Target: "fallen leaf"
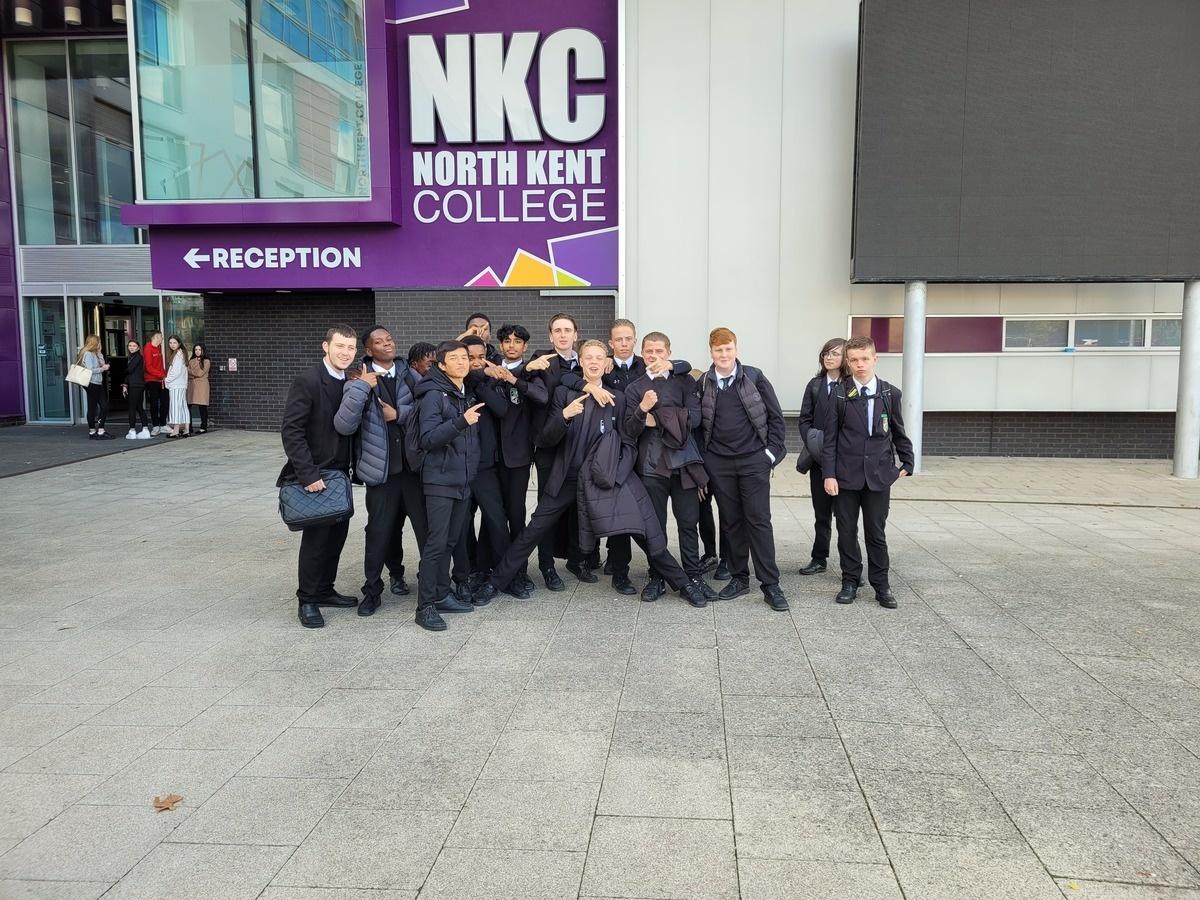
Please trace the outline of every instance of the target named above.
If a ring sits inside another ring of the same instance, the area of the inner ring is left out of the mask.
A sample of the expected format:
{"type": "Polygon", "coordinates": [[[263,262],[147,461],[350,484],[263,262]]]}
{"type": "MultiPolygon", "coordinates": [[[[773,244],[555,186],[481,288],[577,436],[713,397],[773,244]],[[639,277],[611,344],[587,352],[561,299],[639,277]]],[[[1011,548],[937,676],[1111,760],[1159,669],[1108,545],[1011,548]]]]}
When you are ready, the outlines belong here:
{"type": "Polygon", "coordinates": [[[1067,887],[1071,890],[1077,891],[1081,889],[1077,883],[1073,882],[1068,882],[1067,887]]]}
{"type": "Polygon", "coordinates": [[[170,794],[164,797],[154,797],[153,804],[155,810],[159,812],[166,811],[173,811],[179,803],[183,801],[183,797],[176,794],[170,794]]]}

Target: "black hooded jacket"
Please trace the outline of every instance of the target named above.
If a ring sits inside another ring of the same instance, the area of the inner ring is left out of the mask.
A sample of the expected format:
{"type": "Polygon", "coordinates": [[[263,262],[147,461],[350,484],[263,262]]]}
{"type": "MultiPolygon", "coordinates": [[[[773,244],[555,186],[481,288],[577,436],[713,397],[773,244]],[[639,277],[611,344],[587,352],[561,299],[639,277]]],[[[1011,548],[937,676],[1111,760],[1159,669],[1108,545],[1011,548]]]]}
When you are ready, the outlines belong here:
{"type": "Polygon", "coordinates": [[[426,455],[421,469],[425,495],[465,499],[470,495],[469,485],[478,471],[480,456],[479,434],[477,428],[470,426],[463,416],[468,405],[466,396],[440,368],[434,366],[416,385],[415,392],[419,413],[420,444],[426,455]]]}

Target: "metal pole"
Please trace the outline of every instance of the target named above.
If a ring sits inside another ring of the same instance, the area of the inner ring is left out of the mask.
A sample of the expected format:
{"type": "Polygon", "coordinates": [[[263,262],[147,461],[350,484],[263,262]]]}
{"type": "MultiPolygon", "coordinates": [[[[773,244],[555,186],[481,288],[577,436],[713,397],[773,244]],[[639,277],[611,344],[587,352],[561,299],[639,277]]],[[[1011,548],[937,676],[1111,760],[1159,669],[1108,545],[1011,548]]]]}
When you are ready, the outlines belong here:
{"type": "Polygon", "coordinates": [[[905,284],[904,321],[902,364],[902,403],[901,410],[907,434],[912,442],[915,462],[914,475],[922,470],[923,405],[927,285],[925,281],[912,281],[905,284]]]}
{"type": "Polygon", "coordinates": [[[1173,475],[1180,478],[1197,479],[1200,466],[1200,280],[1192,280],[1184,284],[1183,314],[1182,319],[1176,420],[1173,461],[1173,475]]]}

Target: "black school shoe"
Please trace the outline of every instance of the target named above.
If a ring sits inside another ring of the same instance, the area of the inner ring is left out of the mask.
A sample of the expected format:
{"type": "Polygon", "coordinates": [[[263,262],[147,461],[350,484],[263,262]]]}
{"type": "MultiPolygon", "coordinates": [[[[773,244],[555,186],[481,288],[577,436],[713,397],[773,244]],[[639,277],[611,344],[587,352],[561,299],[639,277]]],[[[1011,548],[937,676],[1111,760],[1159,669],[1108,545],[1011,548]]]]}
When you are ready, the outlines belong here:
{"type": "Polygon", "coordinates": [[[844,581],[841,590],[835,597],[836,602],[840,604],[851,604],[857,597],[858,583],[853,581],[844,581]]]}
{"type": "Polygon", "coordinates": [[[699,561],[701,572],[705,573],[717,567],[719,561],[716,556],[709,554],[704,554],[699,561]]]}
{"type": "Polygon", "coordinates": [[[466,613],[473,612],[475,608],[475,603],[464,601],[453,592],[447,594],[444,598],[435,604],[435,608],[438,612],[449,613],[466,613]]]}
{"type": "Polygon", "coordinates": [[[335,591],[327,596],[315,602],[315,605],[322,606],[344,608],[352,608],[358,605],[359,598],[341,594],[335,591]]]}
{"type": "Polygon", "coordinates": [[[876,591],[876,599],[880,606],[889,609],[895,609],[899,606],[897,599],[891,590],[888,589],[881,592],[876,591]]]}
{"type": "Polygon", "coordinates": [[[551,567],[542,571],[542,575],[547,589],[553,592],[559,592],[565,590],[565,585],[561,578],[554,567],[551,567]]]}
{"type": "Polygon", "coordinates": [[[589,564],[586,561],[577,567],[570,564],[566,566],[567,570],[573,574],[577,579],[581,583],[593,584],[598,582],[599,578],[593,572],[589,564]]]}
{"type": "Polygon", "coordinates": [[[415,621],[417,625],[427,630],[440,632],[447,630],[447,625],[444,619],[440,615],[435,608],[431,607],[416,610],[415,621]]]}
{"type": "Polygon", "coordinates": [[[728,585],[720,591],[718,596],[720,600],[732,600],[749,592],[749,583],[747,578],[738,576],[731,578],[728,585]]]}
{"type": "Polygon", "coordinates": [[[707,600],[699,585],[693,581],[685,585],[679,592],[680,596],[688,602],[693,608],[704,608],[707,604],[707,600]]]}
{"type": "Polygon", "coordinates": [[[762,586],[762,591],[764,595],[764,600],[774,611],[788,611],[789,605],[784,594],[778,585],[762,586]]]}
{"type": "Polygon", "coordinates": [[[666,592],[665,582],[660,578],[651,578],[641,592],[641,602],[654,602],[666,592]]]}
{"type": "Polygon", "coordinates": [[[317,604],[300,604],[298,608],[298,618],[302,626],[306,628],[319,628],[324,627],[325,621],[317,604]]]}
{"type": "Polygon", "coordinates": [[[719,581],[728,581],[732,576],[727,561],[723,560],[719,560],[715,571],[713,575],[713,579],[719,581]]]}
{"type": "Polygon", "coordinates": [[[814,558],[805,566],[798,570],[800,575],[812,575],[825,572],[827,568],[825,560],[819,560],[814,558]]]}
{"type": "Polygon", "coordinates": [[[357,614],[364,617],[370,616],[379,609],[382,600],[377,596],[367,596],[362,599],[358,606],[357,614]]]}
{"type": "Polygon", "coordinates": [[[632,583],[627,574],[623,575],[616,575],[612,577],[612,588],[619,594],[629,596],[637,594],[637,590],[632,583]]]}
{"type": "Polygon", "coordinates": [[[400,576],[392,576],[390,579],[390,591],[393,595],[400,596],[407,596],[411,593],[409,586],[402,575],[400,576]]]}
{"type": "Polygon", "coordinates": [[[706,600],[710,602],[720,599],[718,593],[704,580],[702,576],[699,576],[690,580],[697,586],[706,600]]]}

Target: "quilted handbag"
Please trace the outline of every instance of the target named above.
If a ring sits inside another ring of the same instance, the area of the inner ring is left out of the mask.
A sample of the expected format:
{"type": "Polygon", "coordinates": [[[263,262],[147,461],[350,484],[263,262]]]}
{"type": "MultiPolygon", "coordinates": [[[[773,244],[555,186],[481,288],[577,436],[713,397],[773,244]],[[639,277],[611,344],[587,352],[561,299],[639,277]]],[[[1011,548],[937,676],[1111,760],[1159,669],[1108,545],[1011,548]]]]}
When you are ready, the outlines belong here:
{"type": "Polygon", "coordinates": [[[303,485],[294,482],[285,484],[279,488],[279,509],[282,520],[291,531],[300,531],[306,528],[329,526],[349,519],[354,513],[352,489],[348,475],[341,470],[321,470],[321,477],[327,487],[321,492],[307,492],[303,485]]]}

